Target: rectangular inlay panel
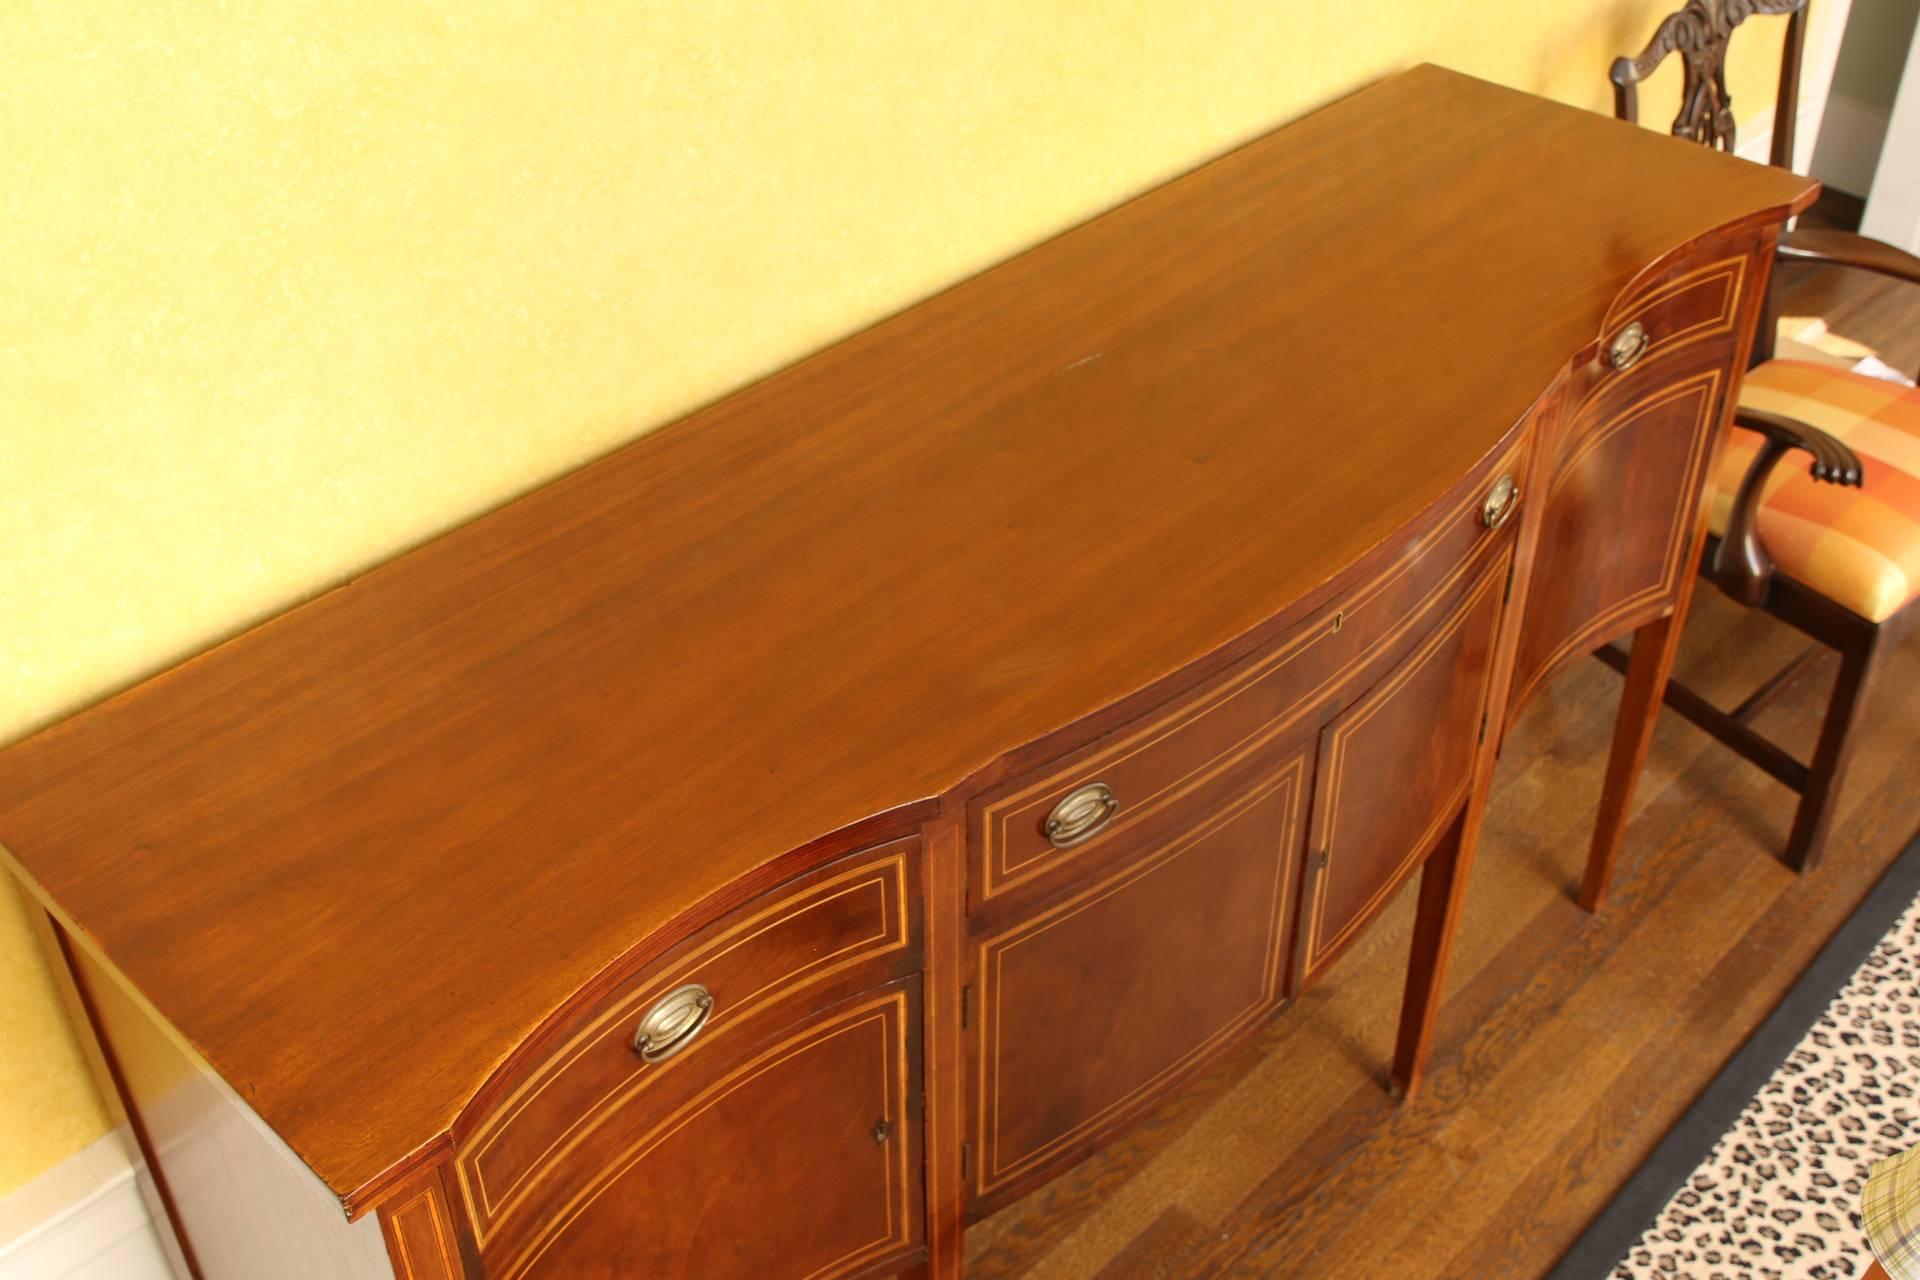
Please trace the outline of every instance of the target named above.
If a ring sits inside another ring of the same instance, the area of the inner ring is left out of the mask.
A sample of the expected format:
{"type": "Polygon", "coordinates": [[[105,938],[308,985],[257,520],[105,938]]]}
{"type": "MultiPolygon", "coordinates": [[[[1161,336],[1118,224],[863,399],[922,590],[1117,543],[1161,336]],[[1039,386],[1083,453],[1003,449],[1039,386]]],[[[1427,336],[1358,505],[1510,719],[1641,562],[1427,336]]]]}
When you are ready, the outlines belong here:
{"type": "Polygon", "coordinates": [[[1310,742],[1238,794],[1215,787],[1187,824],[1149,842],[1149,852],[1032,916],[977,943],[979,1152],[973,1192],[983,1198],[1032,1181],[1081,1154],[1086,1146],[1152,1102],[1215,1048],[1280,1004],[1310,754],[1310,742]]]}

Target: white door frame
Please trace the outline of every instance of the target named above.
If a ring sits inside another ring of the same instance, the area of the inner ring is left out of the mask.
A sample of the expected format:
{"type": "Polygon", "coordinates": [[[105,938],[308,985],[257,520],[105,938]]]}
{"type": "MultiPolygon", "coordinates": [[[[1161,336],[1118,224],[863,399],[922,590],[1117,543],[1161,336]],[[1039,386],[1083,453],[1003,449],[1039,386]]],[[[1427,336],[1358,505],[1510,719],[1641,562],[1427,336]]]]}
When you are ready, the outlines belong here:
{"type": "Polygon", "coordinates": [[[1811,0],[1810,25],[1803,53],[1792,170],[1801,174],[1809,174],[1815,145],[1818,140],[1826,111],[1834,75],[1853,0],[1811,0]]]}
{"type": "Polygon", "coordinates": [[[1920,76],[1913,73],[1920,64],[1920,26],[1916,27],[1863,214],[1862,233],[1912,252],[1920,251],[1920,76]]]}

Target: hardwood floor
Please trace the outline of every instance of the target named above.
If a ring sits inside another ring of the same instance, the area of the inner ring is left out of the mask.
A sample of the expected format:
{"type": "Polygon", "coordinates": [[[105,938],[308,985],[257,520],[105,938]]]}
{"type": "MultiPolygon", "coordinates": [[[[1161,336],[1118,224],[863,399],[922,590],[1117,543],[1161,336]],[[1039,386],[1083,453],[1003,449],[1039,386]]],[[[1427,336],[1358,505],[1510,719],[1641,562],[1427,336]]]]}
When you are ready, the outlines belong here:
{"type": "MultiPolygon", "coordinates": [[[[1548,1270],[1792,982],[1920,825],[1915,726],[1920,720],[1920,642],[1892,654],[1821,868],[1800,880],[1779,863],[1796,797],[1671,713],[1662,716],[1610,903],[1595,917],[1574,904],[1621,680],[1596,661],[1569,669],[1528,708],[1505,747],[1425,1091],[1402,1107],[1384,1092],[1414,902],[1413,887],[1305,1000],[1136,1133],[968,1233],[969,1277],[1093,1277],[1536,1277],[1548,1270]]],[[[1801,636],[1704,588],[1698,593],[1677,670],[1698,688],[1730,706],[1803,648],[1801,636]]],[[[1875,346],[1898,368],[1920,365],[1920,290],[1880,282],[1783,280],[1787,314],[1826,313],[1831,329],[1875,346]]],[[[1761,715],[1758,727],[1807,755],[1838,663],[1830,654],[1761,715]]]]}

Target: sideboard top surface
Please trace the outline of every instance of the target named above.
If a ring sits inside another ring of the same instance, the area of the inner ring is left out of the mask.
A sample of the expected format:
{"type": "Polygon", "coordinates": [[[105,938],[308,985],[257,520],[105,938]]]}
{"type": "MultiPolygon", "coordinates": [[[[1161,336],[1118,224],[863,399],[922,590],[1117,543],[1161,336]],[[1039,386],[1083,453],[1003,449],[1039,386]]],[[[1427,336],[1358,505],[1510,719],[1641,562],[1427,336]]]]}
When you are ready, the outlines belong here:
{"type": "Polygon", "coordinates": [[[1482,459],[1600,328],[1609,303],[1644,269],[1703,234],[1805,204],[1809,182],[1426,66],[1360,92],[1044,244],[0,754],[0,836],[25,879],[186,1037],[333,1190],[349,1201],[442,1134],[499,1064],[548,1013],[634,944],[784,853],[877,814],[942,794],[999,756],[1152,684],[1293,608],[1414,520],[1482,459]]]}

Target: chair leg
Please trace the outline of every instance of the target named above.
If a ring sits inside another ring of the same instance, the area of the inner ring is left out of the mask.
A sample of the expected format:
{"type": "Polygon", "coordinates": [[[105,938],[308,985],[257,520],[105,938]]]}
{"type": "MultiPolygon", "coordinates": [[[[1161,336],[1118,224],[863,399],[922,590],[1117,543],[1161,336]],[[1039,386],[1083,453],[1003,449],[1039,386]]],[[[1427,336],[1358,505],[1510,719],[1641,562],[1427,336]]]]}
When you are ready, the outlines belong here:
{"type": "Polygon", "coordinates": [[[1854,730],[1877,670],[1878,632],[1862,643],[1842,651],[1841,663],[1785,853],[1785,862],[1797,871],[1808,871],[1817,864],[1829,830],[1835,806],[1852,751],[1854,730]]]}
{"type": "Polygon", "coordinates": [[[1633,794],[1646,758],[1683,627],[1683,608],[1639,628],[1634,634],[1625,685],[1608,762],[1593,839],[1579,900],[1583,908],[1593,913],[1603,905],[1622,844],[1633,794]]]}

